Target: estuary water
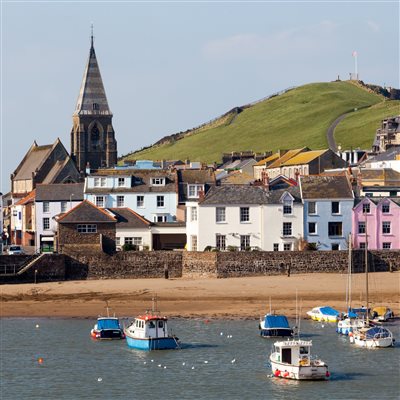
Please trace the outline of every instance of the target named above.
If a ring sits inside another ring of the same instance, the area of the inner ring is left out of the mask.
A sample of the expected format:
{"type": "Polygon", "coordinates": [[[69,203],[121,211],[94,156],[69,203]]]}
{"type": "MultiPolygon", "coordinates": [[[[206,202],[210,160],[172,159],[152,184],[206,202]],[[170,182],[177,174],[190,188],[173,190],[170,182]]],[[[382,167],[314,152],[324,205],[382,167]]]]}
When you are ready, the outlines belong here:
{"type": "Polygon", "coordinates": [[[339,399],[400,399],[400,325],[398,321],[389,326],[399,342],[394,348],[369,350],[357,348],[349,343],[347,338],[337,335],[334,325],[301,320],[302,339],[313,339],[313,353],[328,363],[332,377],[329,381],[317,382],[301,382],[272,377],[268,359],[274,340],[258,337],[258,321],[184,320],[170,320],[170,327],[181,340],[183,349],[179,350],[146,352],[129,349],[124,341],[96,342],[90,339],[89,333],[95,321],[70,319],[1,319],[1,382],[0,399],[141,399],[145,400],[172,399],[339,399]]]}

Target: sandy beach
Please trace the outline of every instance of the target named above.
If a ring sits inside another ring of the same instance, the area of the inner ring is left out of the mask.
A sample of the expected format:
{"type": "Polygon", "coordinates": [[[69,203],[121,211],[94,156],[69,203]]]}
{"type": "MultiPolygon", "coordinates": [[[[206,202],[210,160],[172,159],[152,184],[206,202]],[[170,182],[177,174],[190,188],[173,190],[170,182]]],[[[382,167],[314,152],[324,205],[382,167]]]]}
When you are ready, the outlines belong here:
{"type": "MultiPolygon", "coordinates": [[[[330,305],[342,311],[345,307],[346,274],[314,274],[284,276],[272,276],[219,279],[207,278],[185,279],[131,279],[74,281],[30,284],[0,285],[1,300],[0,317],[58,317],[93,318],[105,313],[106,301],[117,316],[132,317],[151,307],[151,299],[156,294],[158,298],[158,307],[162,313],[171,317],[228,318],[242,318],[255,319],[269,311],[271,298],[272,309],[288,316],[294,316],[296,312],[296,292],[297,290],[301,315],[305,318],[305,312],[315,306],[330,305]]],[[[400,315],[400,272],[370,273],[369,284],[369,297],[372,306],[383,304],[391,307],[396,315],[400,315]]],[[[353,306],[365,305],[365,279],[363,274],[353,275],[353,306]]]]}

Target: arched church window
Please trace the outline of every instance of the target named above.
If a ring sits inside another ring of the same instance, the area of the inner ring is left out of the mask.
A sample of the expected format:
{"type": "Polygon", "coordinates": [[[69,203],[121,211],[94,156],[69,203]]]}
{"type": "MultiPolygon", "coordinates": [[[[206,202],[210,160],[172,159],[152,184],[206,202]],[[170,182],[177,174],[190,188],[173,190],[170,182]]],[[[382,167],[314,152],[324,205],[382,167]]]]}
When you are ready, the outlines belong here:
{"type": "Polygon", "coordinates": [[[94,111],[98,111],[99,109],[99,104],[97,103],[93,103],[93,105],[92,106],[94,111]]]}
{"type": "Polygon", "coordinates": [[[91,133],[91,141],[92,149],[95,150],[100,146],[100,132],[96,123],[92,128],[91,133]]]}

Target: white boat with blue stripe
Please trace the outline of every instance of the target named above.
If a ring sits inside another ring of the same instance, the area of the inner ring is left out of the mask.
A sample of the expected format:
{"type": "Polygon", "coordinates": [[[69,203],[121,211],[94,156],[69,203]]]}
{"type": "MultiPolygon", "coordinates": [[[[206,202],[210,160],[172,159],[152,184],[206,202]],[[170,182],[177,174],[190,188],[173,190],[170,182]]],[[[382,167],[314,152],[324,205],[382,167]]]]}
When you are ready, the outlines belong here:
{"type": "Polygon", "coordinates": [[[124,331],[128,347],[136,349],[151,351],[149,350],[157,350],[176,349],[180,347],[179,340],[175,335],[169,333],[168,328],[168,321],[167,317],[159,315],[159,311],[155,311],[153,306],[153,311],[146,311],[145,315],[136,317],[135,319],[124,331]]]}

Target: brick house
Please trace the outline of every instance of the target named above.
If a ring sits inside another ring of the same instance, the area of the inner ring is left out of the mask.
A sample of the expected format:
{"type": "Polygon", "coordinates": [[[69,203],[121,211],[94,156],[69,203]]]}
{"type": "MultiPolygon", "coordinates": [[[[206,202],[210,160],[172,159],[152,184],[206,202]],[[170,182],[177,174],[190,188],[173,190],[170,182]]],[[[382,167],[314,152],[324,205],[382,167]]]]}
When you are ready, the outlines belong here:
{"type": "Polygon", "coordinates": [[[117,219],[107,211],[96,206],[90,202],[85,200],[63,215],[57,218],[58,225],[57,240],[56,240],[59,253],[67,253],[70,251],[83,251],[81,250],[102,251],[110,253],[115,252],[116,225],[117,219]]]}

